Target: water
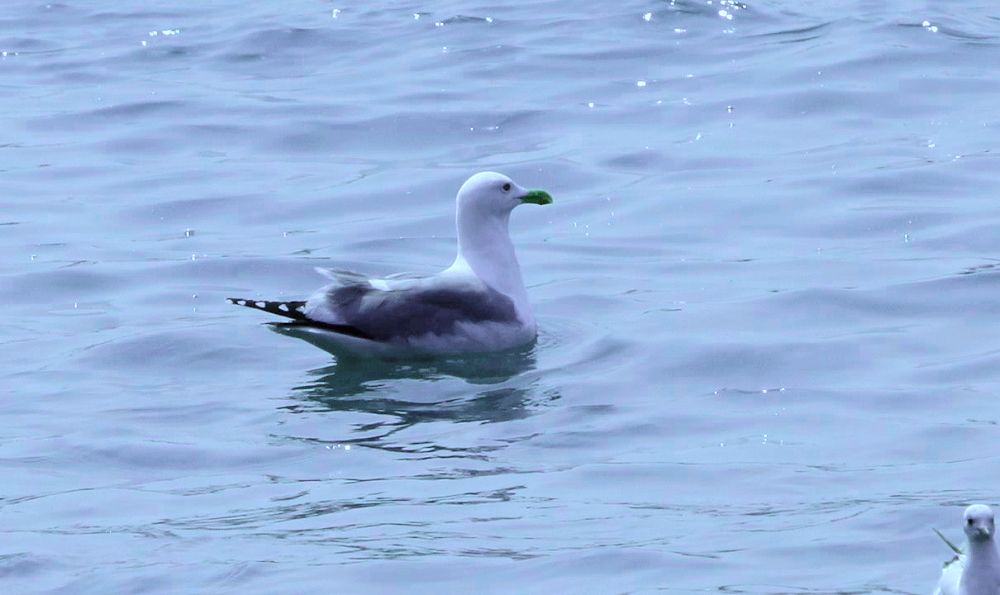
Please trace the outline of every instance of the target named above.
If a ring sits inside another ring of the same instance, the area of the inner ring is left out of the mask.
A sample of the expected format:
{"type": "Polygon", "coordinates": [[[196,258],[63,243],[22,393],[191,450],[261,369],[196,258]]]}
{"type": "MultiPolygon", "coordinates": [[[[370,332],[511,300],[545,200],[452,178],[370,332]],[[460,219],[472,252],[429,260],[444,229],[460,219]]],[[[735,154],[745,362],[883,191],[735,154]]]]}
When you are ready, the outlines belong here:
{"type": "Polygon", "coordinates": [[[207,3],[13,0],[1,14],[0,255],[2,429],[0,433],[0,577],[8,593],[274,592],[783,593],[930,592],[948,552],[930,530],[935,526],[957,540],[962,505],[997,501],[1000,294],[996,76],[999,10],[991,3],[717,1],[338,3],[308,0],[207,3]],[[301,341],[270,332],[264,315],[225,304],[225,296],[302,298],[321,283],[315,264],[379,273],[435,271],[453,258],[452,198],[469,173],[492,168],[553,194],[553,206],[518,208],[511,227],[542,332],[536,346],[501,357],[348,367],[301,341]]]}

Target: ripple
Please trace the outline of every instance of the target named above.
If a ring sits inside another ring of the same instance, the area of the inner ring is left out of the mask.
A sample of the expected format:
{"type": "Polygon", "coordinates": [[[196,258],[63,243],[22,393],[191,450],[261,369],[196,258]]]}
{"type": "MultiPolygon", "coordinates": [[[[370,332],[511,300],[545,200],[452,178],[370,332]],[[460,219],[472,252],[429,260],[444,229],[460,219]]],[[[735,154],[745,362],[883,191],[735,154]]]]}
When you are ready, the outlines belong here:
{"type": "Polygon", "coordinates": [[[819,592],[920,591],[927,583],[912,568],[937,569],[942,552],[928,528],[943,525],[966,499],[993,497],[981,469],[996,459],[997,327],[995,112],[997,84],[989,68],[998,18],[980,4],[959,1],[925,6],[662,0],[647,5],[538,3],[484,7],[462,2],[426,13],[418,6],[222,2],[170,7],[13,2],[4,13],[0,63],[10,125],[5,129],[0,295],[5,301],[0,377],[6,390],[0,477],[10,489],[2,501],[9,549],[0,564],[14,591],[131,592],[311,592],[337,586],[383,591],[543,590],[549,592],[819,592]],[[301,297],[316,288],[315,263],[379,272],[434,270],[452,259],[454,185],[476,170],[499,170],[551,191],[557,202],[543,210],[517,210],[511,227],[540,326],[539,340],[525,351],[401,364],[349,361],[269,331],[265,321],[224,304],[226,295],[301,297]]]}

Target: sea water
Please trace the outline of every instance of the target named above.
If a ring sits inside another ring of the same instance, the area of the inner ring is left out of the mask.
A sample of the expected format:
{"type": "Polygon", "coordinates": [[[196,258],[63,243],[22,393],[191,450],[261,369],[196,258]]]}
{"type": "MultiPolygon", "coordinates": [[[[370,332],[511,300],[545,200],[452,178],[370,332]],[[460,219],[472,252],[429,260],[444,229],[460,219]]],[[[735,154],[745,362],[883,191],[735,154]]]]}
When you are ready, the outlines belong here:
{"type": "Polygon", "coordinates": [[[787,0],[337,2],[331,0],[164,2],[7,0],[0,11],[0,395],[0,582],[9,593],[441,593],[927,593],[949,553],[931,528],[958,540],[963,505],[1000,500],[1000,232],[998,135],[1000,9],[988,2],[791,2],[787,0]],[[510,226],[541,332],[537,344],[499,356],[352,365],[267,327],[268,315],[228,305],[224,298],[303,299],[323,283],[316,265],[378,274],[439,271],[454,257],[453,195],[466,176],[491,169],[552,193],[554,205],[518,207],[510,226]]]}

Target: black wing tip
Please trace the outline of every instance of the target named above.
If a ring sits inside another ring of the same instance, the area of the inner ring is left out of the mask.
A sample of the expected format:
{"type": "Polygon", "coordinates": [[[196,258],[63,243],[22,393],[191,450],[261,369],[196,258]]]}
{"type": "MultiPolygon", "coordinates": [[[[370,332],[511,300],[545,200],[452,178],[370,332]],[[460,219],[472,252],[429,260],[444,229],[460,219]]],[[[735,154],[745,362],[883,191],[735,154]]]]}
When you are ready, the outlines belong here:
{"type": "Polygon", "coordinates": [[[305,318],[304,310],[306,301],[277,301],[259,300],[228,297],[227,301],[234,305],[242,306],[297,320],[305,318]]]}
{"type": "Polygon", "coordinates": [[[275,325],[285,329],[312,329],[325,331],[333,333],[370,341],[377,341],[374,337],[355,327],[345,325],[326,323],[309,319],[303,319],[290,322],[275,323],[275,325]]]}
{"type": "Polygon", "coordinates": [[[277,301],[258,300],[239,298],[225,298],[232,304],[258,310],[291,319],[293,322],[281,323],[286,328],[296,328],[309,327],[363,339],[376,340],[371,335],[355,327],[348,325],[328,323],[310,319],[304,314],[306,301],[291,301],[287,302],[277,301]]]}

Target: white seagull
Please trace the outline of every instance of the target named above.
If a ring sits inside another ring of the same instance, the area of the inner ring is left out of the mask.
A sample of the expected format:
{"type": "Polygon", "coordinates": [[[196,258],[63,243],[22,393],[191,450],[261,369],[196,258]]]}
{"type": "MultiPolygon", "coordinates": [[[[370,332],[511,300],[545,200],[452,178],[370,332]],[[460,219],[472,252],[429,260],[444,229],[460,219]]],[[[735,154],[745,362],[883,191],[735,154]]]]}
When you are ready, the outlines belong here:
{"type": "Polygon", "coordinates": [[[1000,595],[1000,557],[997,552],[994,541],[995,528],[993,511],[989,506],[977,504],[969,506],[965,511],[963,528],[968,540],[968,552],[965,553],[945,539],[946,543],[958,554],[954,559],[945,564],[934,595],[1000,595]]]}
{"type": "Polygon", "coordinates": [[[497,351],[519,346],[534,340],[537,330],[508,228],[511,210],[523,203],[546,205],[553,201],[546,191],[524,189],[505,175],[485,171],[471,176],[459,189],[456,201],[457,255],[452,265],[436,275],[425,277],[394,275],[376,280],[354,272],[316,269],[334,281],[304,301],[267,301],[228,297],[230,302],[292,319],[280,328],[331,352],[388,358],[497,351]]]}

